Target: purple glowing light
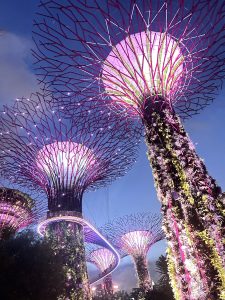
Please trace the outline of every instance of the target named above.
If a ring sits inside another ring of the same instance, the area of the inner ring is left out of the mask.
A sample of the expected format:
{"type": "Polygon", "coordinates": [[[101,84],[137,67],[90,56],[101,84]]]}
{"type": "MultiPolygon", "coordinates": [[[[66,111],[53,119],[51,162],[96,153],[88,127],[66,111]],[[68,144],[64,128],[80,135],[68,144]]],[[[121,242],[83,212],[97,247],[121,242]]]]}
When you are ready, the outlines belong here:
{"type": "Polygon", "coordinates": [[[120,243],[122,250],[130,254],[141,255],[145,254],[148,252],[151,239],[152,239],[152,235],[151,232],[143,230],[141,231],[137,231],[129,232],[121,236],[120,240],[119,244],[120,243]]]}
{"type": "Polygon", "coordinates": [[[31,223],[31,217],[30,212],[26,210],[28,209],[22,207],[17,204],[12,204],[1,202],[0,205],[0,227],[10,227],[16,229],[20,229],[24,227],[25,227],[31,223]]]}
{"type": "Polygon", "coordinates": [[[31,95],[29,99],[23,98],[15,102],[13,106],[5,108],[8,113],[2,114],[0,122],[1,142],[1,171],[7,179],[12,180],[18,184],[36,191],[42,191],[48,195],[48,210],[82,211],[82,196],[85,191],[96,189],[109,183],[127,173],[128,169],[135,160],[138,146],[137,142],[140,126],[113,113],[106,107],[95,110],[95,104],[91,101],[87,102],[85,106],[78,106],[70,119],[65,114],[63,108],[53,111],[46,97],[38,93],[31,95]]]}
{"type": "MultiPolygon", "coordinates": [[[[122,1],[106,0],[102,6],[102,0],[89,1],[66,1],[50,0],[44,2],[40,5],[37,18],[34,23],[34,38],[37,46],[34,55],[37,66],[37,74],[41,82],[45,83],[48,89],[66,99],[60,102],[64,105],[71,102],[67,95],[78,95],[77,100],[95,97],[100,104],[99,98],[108,96],[121,103],[122,109],[128,103],[135,106],[140,94],[144,97],[151,96],[150,92],[161,96],[165,99],[183,116],[194,114],[214,99],[216,91],[224,77],[224,51],[221,51],[224,41],[224,20],[223,1],[212,1],[206,0],[185,2],[180,0],[176,1],[122,1]],[[53,21],[56,26],[51,26],[53,21]]],[[[144,104],[141,111],[139,102],[138,112],[143,116],[144,104]]]]}
{"type": "Polygon", "coordinates": [[[164,235],[161,226],[161,218],[158,214],[153,214],[146,212],[148,213],[137,213],[133,215],[126,215],[113,221],[106,224],[101,230],[110,242],[120,251],[121,257],[128,255],[135,256],[140,256],[145,257],[152,245],[164,238],[164,235]]]}
{"type": "Polygon", "coordinates": [[[7,228],[12,231],[12,233],[17,231],[31,224],[35,220],[36,216],[36,209],[34,201],[28,195],[21,192],[15,189],[1,187],[0,190],[0,236],[2,231],[7,228]]]}
{"type": "Polygon", "coordinates": [[[114,264],[115,266],[116,260],[115,256],[113,252],[106,248],[100,248],[92,251],[91,251],[88,257],[88,261],[91,262],[96,265],[96,266],[102,273],[106,271],[108,268],[113,267],[114,264]]]}
{"type": "Polygon", "coordinates": [[[112,222],[107,223],[102,230],[107,237],[115,246],[120,252],[122,258],[123,257],[129,255],[132,257],[135,267],[138,280],[138,287],[144,291],[152,290],[152,285],[150,276],[148,271],[147,254],[152,245],[159,241],[163,239],[164,236],[161,227],[161,219],[159,215],[153,215],[150,213],[141,213],[133,215],[129,215],[116,219],[112,222]]]}
{"type": "Polygon", "coordinates": [[[38,152],[37,156],[36,161],[38,168],[46,174],[53,182],[55,178],[60,178],[60,182],[66,187],[80,182],[78,181],[89,172],[90,173],[93,165],[97,163],[94,155],[92,151],[88,148],[82,144],[75,143],[70,141],[65,142],[55,142],[51,144],[46,145],[38,152]]]}
{"type": "Polygon", "coordinates": [[[175,93],[177,89],[182,87],[183,78],[185,74],[184,69],[184,59],[181,50],[177,41],[168,34],[150,31],[133,34],[129,36],[112,48],[112,50],[104,62],[102,72],[102,78],[106,93],[110,95],[113,100],[130,104],[136,107],[138,102],[142,99],[144,95],[152,96],[159,95],[168,99],[175,93]]]}

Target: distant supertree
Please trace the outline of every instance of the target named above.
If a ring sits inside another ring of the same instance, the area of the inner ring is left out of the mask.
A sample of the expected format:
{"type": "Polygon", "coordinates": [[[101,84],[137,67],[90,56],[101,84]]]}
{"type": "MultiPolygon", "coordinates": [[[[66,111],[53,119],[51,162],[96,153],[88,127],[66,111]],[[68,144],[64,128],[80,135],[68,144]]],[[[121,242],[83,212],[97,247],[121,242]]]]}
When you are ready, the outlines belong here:
{"type": "Polygon", "coordinates": [[[152,245],[164,238],[163,232],[161,228],[161,218],[157,215],[153,215],[149,213],[141,213],[133,215],[129,215],[116,219],[113,221],[106,224],[101,230],[106,237],[119,251],[122,257],[129,255],[132,257],[135,266],[138,279],[138,285],[143,296],[145,294],[152,289],[152,281],[148,269],[147,255],[152,245]]]}
{"type": "Polygon", "coordinates": [[[29,197],[28,195],[21,192],[17,190],[3,187],[0,187],[0,239],[8,237],[31,224],[35,221],[37,216],[35,212],[35,204],[34,200],[29,197]]]}
{"type": "Polygon", "coordinates": [[[176,299],[225,299],[225,244],[224,240],[225,216],[224,204],[220,197],[221,190],[213,178],[209,176],[203,161],[199,158],[177,115],[185,118],[197,113],[214,99],[224,77],[225,55],[224,47],[225,27],[225,7],[223,1],[195,0],[186,1],[178,0],[164,0],[154,1],[136,0],[124,1],[120,0],[94,1],[63,1],[42,1],[40,5],[39,16],[34,24],[34,36],[38,50],[35,54],[38,74],[41,82],[56,95],[64,95],[64,103],[72,104],[67,98],[67,93],[76,94],[80,102],[88,98],[93,100],[95,94],[101,107],[100,96],[103,101],[108,100],[111,107],[126,117],[140,117],[144,125],[149,158],[153,171],[154,178],[164,217],[164,227],[169,244],[168,253],[170,277],[176,299]]]}
{"type": "Polygon", "coordinates": [[[85,259],[85,252],[83,238],[83,229],[82,225],[71,222],[65,216],[76,215],[82,218],[82,196],[85,191],[103,186],[127,172],[129,166],[134,162],[137,143],[133,142],[134,135],[131,139],[132,125],[122,119],[115,118],[110,112],[104,111],[99,112],[89,109],[84,111],[78,106],[76,111],[77,115],[72,119],[64,119],[63,107],[53,111],[48,104],[48,99],[39,94],[32,94],[30,98],[17,99],[13,107],[4,107],[0,121],[1,144],[0,149],[0,170],[5,176],[23,186],[46,193],[48,200],[48,229],[47,234],[55,250],[61,253],[65,264],[65,269],[67,277],[65,297],[72,299],[90,299],[90,294],[85,259]]]}
{"type": "Polygon", "coordinates": [[[101,272],[100,276],[103,277],[103,283],[105,295],[108,298],[113,295],[113,285],[112,276],[110,271],[112,268],[116,263],[116,258],[114,253],[108,249],[106,248],[100,247],[96,245],[92,244],[86,244],[86,261],[91,263],[95,265],[99,270],[101,272]]]}

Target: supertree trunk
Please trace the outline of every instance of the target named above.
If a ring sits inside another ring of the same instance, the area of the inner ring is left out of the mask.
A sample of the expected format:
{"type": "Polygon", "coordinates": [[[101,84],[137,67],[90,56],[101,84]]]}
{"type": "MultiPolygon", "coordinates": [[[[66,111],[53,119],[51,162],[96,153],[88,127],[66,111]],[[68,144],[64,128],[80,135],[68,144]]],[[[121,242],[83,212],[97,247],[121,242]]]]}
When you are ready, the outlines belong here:
{"type": "Polygon", "coordinates": [[[114,295],[113,294],[113,286],[112,275],[110,274],[108,275],[103,279],[103,282],[105,294],[110,300],[110,296],[114,295]]]}
{"type": "Polygon", "coordinates": [[[174,294],[176,300],[186,300],[184,299],[192,300],[196,299],[201,300],[209,299],[209,288],[210,282],[207,281],[206,272],[204,263],[208,263],[206,267],[210,267],[208,260],[202,261],[196,252],[197,250],[193,242],[193,232],[188,232],[186,224],[180,216],[179,213],[179,209],[175,204],[173,207],[169,203],[169,207],[163,206],[162,211],[164,217],[163,226],[168,243],[168,249],[167,253],[169,266],[169,275],[174,294]]]}
{"type": "Polygon", "coordinates": [[[182,268],[176,270],[179,280],[185,276],[186,280],[179,282],[171,279],[171,283],[179,285],[173,288],[179,290],[182,296],[177,296],[177,299],[196,299],[196,293],[201,292],[197,299],[225,299],[225,245],[224,240],[225,212],[222,201],[220,198],[221,189],[217,186],[214,179],[209,176],[203,162],[198,156],[178,117],[167,107],[162,110],[162,106],[160,110],[156,109],[145,116],[146,140],[148,150],[148,156],[153,170],[153,174],[157,190],[158,196],[162,204],[162,210],[164,218],[164,227],[167,238],[170,244],[170,258],[174,256],[179,257],[182,268]]]}
{"type": "Polygon", "coordinates": [[[147,260],[145,256],[143,255],[138,255],[133,257],[134,262],[138,279],[138,286],[140,290],[141,294],[141,296],[144,296],[148,291],[152,290],[152,282],[148,269],[147,260]]]}
{"type": "Polygon", "coordinates": [[[72,222],[64,221],[59,221],[61,222],[50,223],[47,233],[47,237],[56,253],[59,253],[63,263],[65,272],[65,291],[64,295],[59,296],[58,300],[68,300],[66,299],[75,300],[91,300],[91,294],[88,279],[88,277],[85,256],[84,240],[83,235],[83,229],[81,225],[72,222]]]}

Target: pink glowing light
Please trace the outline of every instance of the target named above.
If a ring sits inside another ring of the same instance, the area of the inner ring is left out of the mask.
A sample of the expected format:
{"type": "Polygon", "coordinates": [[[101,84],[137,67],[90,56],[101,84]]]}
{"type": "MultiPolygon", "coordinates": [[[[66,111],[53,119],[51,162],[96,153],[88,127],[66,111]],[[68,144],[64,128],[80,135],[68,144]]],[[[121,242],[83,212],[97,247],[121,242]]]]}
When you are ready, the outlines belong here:
{"type": "Polygon", "coordinates": [[[122,250],[132,255],[142,255],[147,253],[149,249],[151,240],[152,239],[152,235],[150,231],[146,231],[142,230],[144,231],[137,231],[129,232],[121,236],[120,241],[120,243],[122,250]]]}
{"type": "Polygon", "coordinates": [[[31,215],[29,211],[27,211],[27,209],[22,207],[17,204],[11,204],[2,202],[1,204],[0,202],[0,227],[2,228],[6,226],[6,227],[10,227],[16,229],[16,230],[25,227],[31,223],[31,215]]]}
{"type": "Polygon", "coordinates": [[[106,248],[100,248],[95,250],[93,250],[90,254],[89,252],[88,261],[89,261],[95,264],[96,266],[102,273],[108,269],[109,268],[114,266],[116,262],[115,256],[113,252],[106,248]]]}
{"type": "Polygon", "coordinates": [[[22,193],[16,189],[12,189],[3,187],[0,187],[0,236],[2,231],[7,228],[13,232],[17,231],[31,224],[34,220],[36,216],[35,205],[33,200],[26,194],[22,193]]]}
{"type": "Polygon", "coordinates": [[[134,257],[136,256],[145,257],[152,245],[164,238],[164,235],[161,226],[161,217],[157,214],[152,214],[147,212],[145,213],[137,213],[133,215],[126,215],[106,224],[102,229],[102,231],[109,241],[116,246],[116,248],[120,250],[121,257],[128,255],[134,257]]]}
{"type": "Polygon", "coordinates": [[[91,150],[82,144],[78,144],[74,142],[69,141],[65,142],[55,142],[51,144],[46,145],[39,151],[37,156],[36,161],[38,168],[46,174],[53,182],[56,178],[60,178],[60,182],[64,184],[64,187],[70,186],[74,184],[79,183],[79,180],[89,172],[94,164],[96,164],[96,160],[92,150],[91,150]]]}
{"type": "Polygon", "coordinates": [[[137,108],[139,102],[146,96],[161,96],[168,100],[178,89],[182,88],[182,82],[184,75],[184,58],[182,54],[181,49],[177,41],[168,34],[150,31],[133,34],[129,36],[112,48],[112,50],[104,62],[102,70],[102,78],[106,93],[114,100],[118,102],[124,102],[137,108]]]}
{"type": "Polygon", "coordinates": [[[39,80],[45,83],[49,91],[58,95],[57,100],[64,105],[68,102],[71,106],[70,95],[78,95],[78,100],[96,97],[99,105],[102,105],[100,99],[105,99],[108,93],[113,100],[114,104],[121,103],[122,113],[125,108],[131,109],[137,105],[139,109],[134,109],[142,118],[144,105],[140,108],[142,98],[138,100],[138,96],[146,97],[146,92],[163,93],[163,98],[170,101],[170,106],[175,108],[182,117],[189,117],[199,111],[214,99],[218,88],[224,77],[224,51],[220,51],[224,44],[224,1],[185,1],[181,0],[175,1],[148,1],[144,0],[134,1],[118,1],[112,0],[104,1],[104,6],[102,0],[88,1],[74,1],[64,4],[59,0],[50,0],[44,2],[39,8],[38,15],[33,30],[36,47],[34,54],[39,80]],[[51,26],[53,21],[56,26],[51,26]],[[161,82],[157,83],[158,78],[161,82]]]}

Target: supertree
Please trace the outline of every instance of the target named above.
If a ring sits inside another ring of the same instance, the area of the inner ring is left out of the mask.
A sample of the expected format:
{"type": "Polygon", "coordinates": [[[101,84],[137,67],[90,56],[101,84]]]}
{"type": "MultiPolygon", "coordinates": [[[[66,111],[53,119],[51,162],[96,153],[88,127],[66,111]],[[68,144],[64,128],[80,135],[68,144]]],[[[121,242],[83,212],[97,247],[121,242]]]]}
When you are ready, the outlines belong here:
{"type": "Polygon", "coordinates": [[[36,210],[34,201],[31,197],[26,194],[14,189],[4,187],[0,187],[0,240],[8,237],[20,230],[28,226],[34,222],[37,218],[36,210]]]}
{"type": "Polygon", "coordinates": [[[102,111],[91,110],[91,105],[88,111],[77,108],[74,118],[64,118],[63,106],[54,111],[48,103],[48,97],[37,93],[28,98],[18,99],[12,107],[5,106],[0,119],[0,132],[1,136],[0,157],[1,164],[0,170],[7,178],[12,179],[18,184],[46,194],[48,199],[48,228],[46,234],[55,250],[62,254],[66,276],[66,286],[64,298],[75,299],[91,299],[87,274],[83,236],[83,228],[81,224],[69,220],[77,217],[82,217],[82,196],[85,191],[103,186],[126,173],[129,165],[135,161],[136,143],[131,133],[133,132],[131,124],[115,117],[109,112],[102,113],[102,111]]]}
{"type": "Polygon", "coordinates": [[[88,280],[91,285],[96,283],[101,280],[110,275],[118,266],[120,262],[120,256],[113,246],[109,242],[98,230],[98,229],[85,218],[85,219],[81,216],[76,213],[68,216],[68,212],[61,212],[59,217],[55,217],[48,219],[45,218],[39,222],[37,229],[38,233],[42,236],[46,236],[45,235],[48,229],[49,223],[65,220],[73,223],[77,223],[83,226],[83,231],[85,244],[86,260],[87,262],[87,254],[89,257],[90,251],[103,249],[109,253],[111,258],[112,263],[109,264],[107,269],[102,273],[95,276],[91,276],[92,278],[88,280]]]}
{"type": "Polygon", "coordinates": [[[108,0],[104,2],[97,0],[89,1],[76,1],[45,1],[40,4],[39,16],[34,24],[34,36],[38,50],[34,53],[40,81],[45,83],[45,88],[64,97],[64,103],[73,104],[67,98],[67,94],[76,95],[80,102],[97,95],[99,106],[107,100],[110,107],[128,117],[135,118],[140,117],[144,126],[149,159],[153,170],[154,178],[164,217],[163,223],[169,245],[168,250],[168,259],[171,281],[176,299],[225,299],[225,247],[224,238],[225,218],[224,203],[220,196],[221,191],[213,178],[209,176],[203,161],[197,155],[193,145],[185,131],[178,116],[185,118],[197,113],[213,100],[224,76],[224,60],[225,14],[223,1],[195,0],[185,2],[181,0],[169,1],[148,1],[142,0],[132,1],[108,0]]]}
{"type": "Polygon", "coordinates": [[[138,213],[133,215],[127,215],[123,217],[115,219],[115,220],[108,223],[103,227],[102,226],[101,231],[106,237],[118,250],[122,258],[123,257],[129,255],[132,257],[136,270],[138,281],[138,286],[140,289],[140,295],[144,296],[146,293],[152,289],[152,281],[148,269],[147,255],[152,245],[164,238],[163,232],[161,228],[161,220],[160,216],[147,213],[138,213]]]}
{"type": "Polygon", "coordinates": [[[109,249],[104,247],[100,247],[96,245],[88,243],[87,243],[85,249],[86,247],[86,261],[95,265],[99,270],[101,272],[99,276],[103,278],[103,284],[104,288],[105,296],[109,298],[113,295],[113,284],[111,272],[113,266],[116,265],[116,257],[114,253],[109,249]]]}

